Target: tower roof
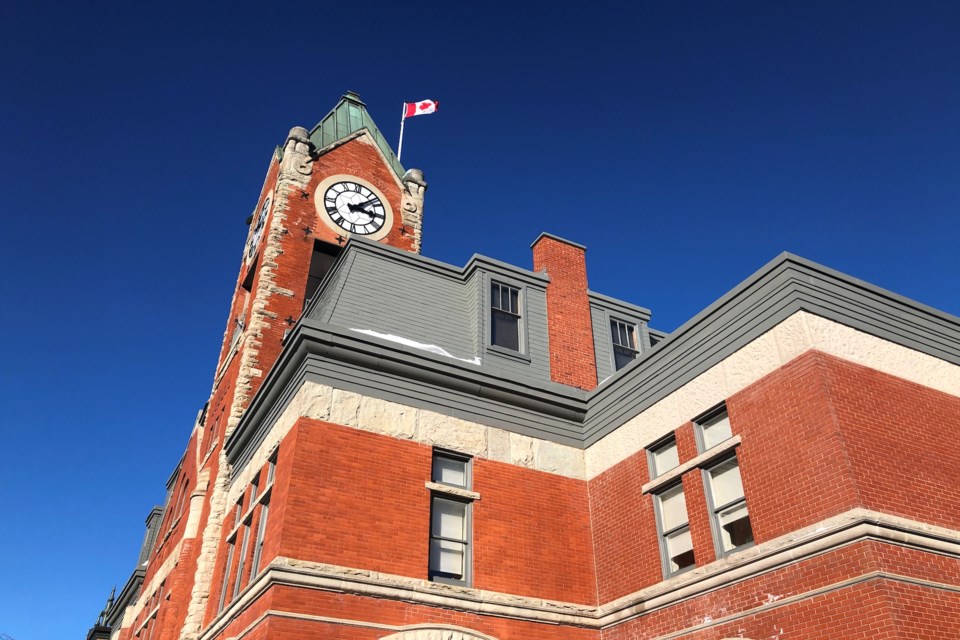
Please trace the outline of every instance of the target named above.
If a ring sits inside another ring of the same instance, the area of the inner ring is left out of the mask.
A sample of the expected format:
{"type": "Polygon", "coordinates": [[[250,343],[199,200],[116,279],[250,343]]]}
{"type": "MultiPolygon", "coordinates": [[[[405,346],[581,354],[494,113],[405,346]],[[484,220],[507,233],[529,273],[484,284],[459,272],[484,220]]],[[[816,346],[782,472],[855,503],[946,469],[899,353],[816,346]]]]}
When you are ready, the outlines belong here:
{"type": "Polygon", "coordinates": [[[355,92],[347,91],[337,104],[310,132],[310,139],[316,148],[322,148],[334,143],[362,129],[367,129],[399,178],[404,175],[405,170],[366,109],[366,105],[355,92]]]}

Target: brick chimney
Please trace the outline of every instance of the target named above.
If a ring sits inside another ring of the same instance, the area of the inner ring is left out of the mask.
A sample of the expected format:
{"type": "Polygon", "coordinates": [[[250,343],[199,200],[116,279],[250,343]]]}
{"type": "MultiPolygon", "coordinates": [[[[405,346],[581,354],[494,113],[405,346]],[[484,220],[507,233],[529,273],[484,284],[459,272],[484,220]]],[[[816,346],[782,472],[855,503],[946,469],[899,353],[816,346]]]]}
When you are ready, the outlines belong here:
{"type": "Polygon", "coordinates": [[[546,290],[551,379],[556,382],[589,390],[597,386],[597,376],[586,272],[585,247],[543,232],[532,245],[534,271],[546,273],[551,278],[546,290]]]}

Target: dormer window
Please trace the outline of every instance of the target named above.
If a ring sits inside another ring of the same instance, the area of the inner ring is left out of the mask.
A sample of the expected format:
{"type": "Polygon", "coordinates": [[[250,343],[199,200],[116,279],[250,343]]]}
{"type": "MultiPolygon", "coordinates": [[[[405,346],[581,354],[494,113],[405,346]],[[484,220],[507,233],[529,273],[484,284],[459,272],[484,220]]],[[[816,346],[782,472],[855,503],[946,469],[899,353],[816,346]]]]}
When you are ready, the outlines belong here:
{"type": "Polygon", "coordinates": [[[494,281],[491,285],[491,317],[490,340],[492,345],[519,352],[521,348],[520,333],[520,294],[518,289],[494,281]]]}
{"type": "Polygon", "coordinates": [[[634,325],[615,319],[610,319],[615,369],[620,370],[635,359],[639,352],[637,348],[636,330],[634,325]]]}

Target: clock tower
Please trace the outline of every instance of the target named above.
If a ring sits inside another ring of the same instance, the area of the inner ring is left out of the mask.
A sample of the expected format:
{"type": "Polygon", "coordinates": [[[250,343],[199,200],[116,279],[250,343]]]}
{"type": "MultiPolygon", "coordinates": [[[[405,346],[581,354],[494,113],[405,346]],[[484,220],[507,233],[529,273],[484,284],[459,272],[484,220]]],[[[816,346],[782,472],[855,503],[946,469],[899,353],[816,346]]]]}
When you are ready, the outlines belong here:
{"type": "Polygon", "coordinates": [[[118,638],[126,640],[131,632],[164,638],[191,637],[205,620],[226,510],[230,473],[222,449],[280,355],[289,331],[297,322],[347,241],[356,236],[418,254],[422,238],[422,212],[426,183],[420,170],[405,171],[357,95],[349,91],[311,131],[295,126],[272,155],[264,183],[248,221],[249,227],[209,400],[198,415],[185,454],[168,481],[168,505],[158,529],[164,532],[147,561],[136,571],[115,610],[129,610],[118,638]]]}
{"type": "MultiPolygon", "coordinates": [[[[216,559],[228,480],[221,450],[281,353],[288,331],[295,325],[349,238],[357,236],[419,254],[421,246],[424,195],[427,185],[419,169],[405,170],[355,92],[347,92],[333,109],[310,131],[300,126],[291,129],[283,145],[276,148],[250,221],[249,230],[204,426],[197,432],[201,463],[197,486],[213,485],[209,497],[211,514],[203,529],[202,542],[197,561],[198,577],[209,576],[216,559]]],[[[200,623],[211,585],[195,582],[186,624],[200,623]]]]}

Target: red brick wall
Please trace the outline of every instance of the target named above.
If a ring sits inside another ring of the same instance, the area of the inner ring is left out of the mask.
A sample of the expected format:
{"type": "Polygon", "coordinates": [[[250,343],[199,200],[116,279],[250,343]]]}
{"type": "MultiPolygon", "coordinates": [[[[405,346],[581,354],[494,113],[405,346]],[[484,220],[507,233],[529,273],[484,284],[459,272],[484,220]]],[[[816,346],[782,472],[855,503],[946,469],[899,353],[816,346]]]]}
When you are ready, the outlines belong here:
{"type": "Polygon", "coordinates": [[[960,399],[865,367],[823,355],[825,373],[861,505],[868,508],[960,530],[960,399]]]}
{"type": "Polygon", "coordinates": [[[649,496],[642,495],[641,487],[650,478],[645,454],[641,453],[628,458],[591,480],[588,485],[592,518],[599,602],[604,603],[660,581],[662,576],[653,502],[649,496]]]}
{"type": "Polygon", "coordinates": [[[589,390],[597,386],[597,375],[588,292],[585,252],[582,248],[542,235],[533,246],[533,265],[535,271],[548,273],[550,280],[546,290],[551,379],[556,382],[589,390]]]}
{"type": "MultiPolygon", "coordinates": [[[[290,472],[283,470],[282,482],[290,481],[282,499],[279,555],[418,578],[427,580],[430,493],[423,484],[431,478],[432,450],[429,446],[318,421],[301,419],[281,446],[281,452],[293,451],[290,472]]],[[[540,598],[595,603],[593,564],[585,483],[519,467],[478,459],[474,465],[474,489],[482,495],[473,508],[474,583],[475,587],[540,598]]]]}
{"type": "MultiPolygon", "coordinates": [[[[960,425],[960,399],[811,350],[727,400],[733,433],[742,436],[742,445],[736,450],[756,541],[764,542],[860,506],[949,527],[960,528],[960,466],[942,461],[960,459],[960,439],[943,437],[944,432],[957,432],[960,425]]],[[[641,495],[640,486],[649,479],[645,452],[641,451],[589,481],[600,598],[601,603],[654,584],[662,579],[652,497],[641,495]]],[[[694,470],[684,475],[683,482],[697,566],[713,562],[715,554],[701,472],[694,470]]],[[[685,423],[676,430],[681,463],[697,455],[691,423],[685,423]]]]}
{"type": "Polygon", "coordinates": [[[825,638],[960,638],[960,617],[947,614],[960,598],[958,593],[882,578],[846,585],[845,581],[876,571],[890,572],[908,578],[929,579],[960,586],[960,561],[879,542],[861,542],[828,552],[674,604],[604,631],[605,640],[648,638],[695,628],[711,622],[720,623],[679,637],[701,640],[740,637],[761,639],[772,638],[820,639],[825,638]],[[911,616],[925,619],[913,629],[928,629],[935,624],[942,625],[941,633],[910,635],[911,616]]]}
{"type": "Polygon", "coordinates": [[[760,542],[774,538],[858,506],[858,493],[831,397],[825,362],[829,356],[811,350],[726,401],[733,432],[742,436],[743,443],[738,452],[744,488],[755,537],[760,542]]]}
{"type": "Polygon", "coordinates": [[[585,604],[596,604],[595,577],[586,482],[479,458],[474,464],[474,489],[482,495],[474,506],[474,555],[475,587],[482,589],[585,604]]]}

